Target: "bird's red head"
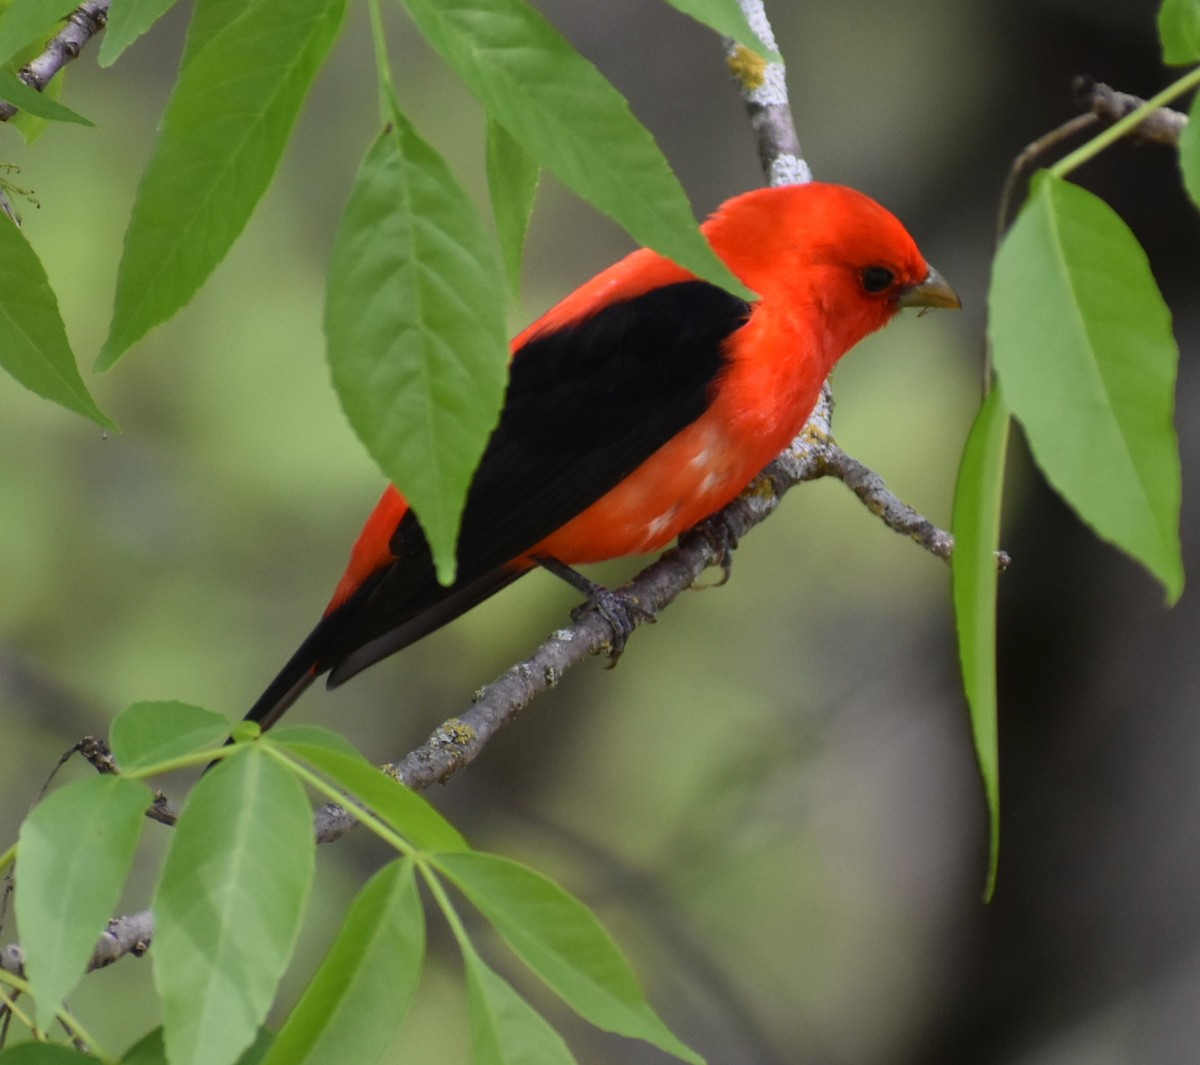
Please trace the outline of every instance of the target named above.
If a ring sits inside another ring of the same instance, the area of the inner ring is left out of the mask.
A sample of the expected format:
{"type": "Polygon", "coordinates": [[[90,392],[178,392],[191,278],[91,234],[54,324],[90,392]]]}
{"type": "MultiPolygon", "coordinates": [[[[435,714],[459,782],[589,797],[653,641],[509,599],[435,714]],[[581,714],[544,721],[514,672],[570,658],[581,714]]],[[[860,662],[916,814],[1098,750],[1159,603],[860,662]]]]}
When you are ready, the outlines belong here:
{"type": "Polygon", "coordinates": [[[865,195],[846,187],[819,182],[751,191],[726,201],[703,226],[711,244],[736,275],[775,307],[786,307],[812,321],[813,315],[837,335],[828,338],[838,355],[889,321],[902,306],[960,306],[957,296],[929,265],[905,228],[892,213],[865,195]]]}

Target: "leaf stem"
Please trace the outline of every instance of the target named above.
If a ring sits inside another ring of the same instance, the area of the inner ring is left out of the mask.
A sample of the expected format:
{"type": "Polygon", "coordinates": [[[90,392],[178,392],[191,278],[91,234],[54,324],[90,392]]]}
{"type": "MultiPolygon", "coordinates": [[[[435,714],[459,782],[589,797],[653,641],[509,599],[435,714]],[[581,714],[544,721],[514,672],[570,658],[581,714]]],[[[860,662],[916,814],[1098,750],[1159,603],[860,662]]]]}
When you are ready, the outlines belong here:
{"type": "Polygon", "coordinates": [[[379,98],[381,119],[385,124],[391,121],[396,94],[392,76],[379,0],[370,0],[369,7],[376,64],[379,82],[379,98]]]}
{"type": "MultiPolygon", "coordinates": [[[[90,1053],[98,1058],[106,1065],[117,1065],[117,1059],[99,1048],[97,1041],[92,1037],[79,1021],[64,1008],[60,1006],[55,1013],[56,1018],[63,1026],[73,1039],[86,1045],[90,1053]]],[[[33,1018],[18,1006],[15,998],[0,988],[0,1005],[6,1009],[33,1033],[34,1037],[42,1042],[48,1042],[44,1032],[38,1029],[33,1018]]],[[[32,989],[28,981],[8,971],[0,970],[0,985],[6,984],[19,994],[31,995],[32,989]]]]}
{"type": "MultiPolygon", "coordinates": [[[[33,1019],[23,1010],[18,1006],[17,999],[0,988],[0,1006],[5,1009],[14,1017],[33,1032],[37,1032],[33,1019]]],[[[19,993],[28,992],[28,984],[14,975],[0,969],[0,984],[7,983],[19,993]]]]}
{"type": "Polygon", "coordinates": [[[427,862],[418,860],[417,865],[431,893],[438,905],[463,953],[475,953],[467,931],[442,882],[433,868],[427,862]]]}
{"type": "Polygon", "coordinates": [[[1200,67],[1197,67],[1145,102],[1139,107],[1100,133],[1050,168],[1050,173],[1061,178],[1092,158],[1141,123],[1147,116],[1189,90],[1200,85],[1200,67]]]}
{"type": "Polygon", "coordinates": [[[56,1013],[56,1017],[73,1039],[87,1047],[89,1053],[100,1059],[105,1065],[118,1065],[118,1059],[100,1048],[95,1040],[76,1018],[61,1007],[56,1013]]]}
{"type": "Polygon", "coordinates": [[[421,851],[362,805],[355,796],[345,794],[324,780],[321,776],[268,740],[260,740],[263,750],[328,800],[344,808],[349,808],[357,820],[403,856],[411,858],[421,866],[421,851]]]}

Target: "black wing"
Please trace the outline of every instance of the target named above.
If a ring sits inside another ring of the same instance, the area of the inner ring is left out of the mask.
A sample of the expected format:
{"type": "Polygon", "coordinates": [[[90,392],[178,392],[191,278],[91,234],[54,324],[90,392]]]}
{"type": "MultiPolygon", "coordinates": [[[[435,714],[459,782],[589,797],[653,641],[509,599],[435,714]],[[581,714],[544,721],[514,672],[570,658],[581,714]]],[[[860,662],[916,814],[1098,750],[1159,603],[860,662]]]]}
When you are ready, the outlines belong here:
{"type": "Polygon", "coordinates": [[[449,588],[438,585],[425,535],[410,511],[401,522],[390,544],[398,562],[375,573],[347,602],[324,619],[250,713],[273,722],[280,714],[269,696],[291,697],[301,678],[330,670],[331,687],[452,620],[522,574],[505,565],[588,507],[707,409],[711,387],[725,361],[725,341],[744,324],[751,310],[747,303],[706,282],[688,280],[609,305],[580,321],[531,338],[514,357],[503,411],[468,492],[458,547],[458,580],[449,588]]]}

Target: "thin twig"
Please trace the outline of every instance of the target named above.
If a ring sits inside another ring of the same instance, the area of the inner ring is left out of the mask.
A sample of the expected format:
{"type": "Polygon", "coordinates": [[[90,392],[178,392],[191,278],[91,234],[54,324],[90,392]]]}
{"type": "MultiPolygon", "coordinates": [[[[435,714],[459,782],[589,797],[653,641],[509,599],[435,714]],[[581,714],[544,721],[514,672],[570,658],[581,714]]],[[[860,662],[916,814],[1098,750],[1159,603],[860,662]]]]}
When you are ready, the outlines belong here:
{"type": "MultiPolygon", "coordinates": [[[[64,28],[51,39],[40,54],[18,71],[18,78],[37,91],[43,91],[49,83],[67,64],[75,59],[88,41],[102,30],[107,22],[110,0],[86,0],[66,17],[64,28]]],[[[9,121],[20,109],[6,101],[0,101],[0,121],[9,121]]]]}
{"type": "MultiPolygon", "coordinates": [[[[769,187],[812,181],[812,171],[804,158],[795,128],[787,90],[784,64],[779,61],[770,61],[728,38],[725,43],[727,65],[735,79],[746,106],[751,128],[756,137],[761,164],[769,187]]],[[[761,0],[738,0],[748,22],[761,41],[778,53],[777,42],[761,0]]]]}
{"type": "MultiPolygon", "coordinates": [[[[1006,176],[998,208],[993,258],[1008,227],[1014,197],[1018,184],[1031,166],[1049,151],[1076,134],[1098,125],[1111,126],[1147,104],[1142,98],[1116,90],[1085,75],[1074,78],[1073,88],[1077,102],[1083,112],[1028,144],[1015,158],[1006,176]]],[[[1181,135],[1189,122],[1187,114],[1168,107],[1160,107],[1152,111],[1127,133],[1128,138],[1144,143],[1155,143],[1177,146],[1181,135]]],[[[983,392],[985,399],[992,385],[992,356],[990,339],[985,339],[983,366],[983,392]]]]}
{"type": "MultiPolygon", "coordinates": [[[[1006,176],[999,203],[992,255],[995,258],[1008,226],[1012,203],[1018,184],[1031,165],[1048,151],[1083,130],[1097,124],[1097,115],[1086,113],[1074,117],[1025,146],[1014,159],[1006,176]]],[[[993,380],[993,356],[990,335],[985,335],[982,365],[982,395],[986,399],[991,389],[993,380]]]]}
{"type": "MultiPolygon", "coordinates": [[[[153,915],[147,910],[113,919],[108,924],[96,946],[88,965],[88,971],[106,967],[128,954],[140,957],[148,950],[153,934],[153,915]]],[[[0,969],[24,977],[24,955],[19,945],[13,944],[0,949],[0,969]]]]}
{"type": "MultiPolygon", "coordinates": [[[[1073,87],[1079,107],[1086,109],[1104,123],[1110,125],[1122,119],[1144,105],[1146,101],[1137,96],[1119,91],[1088,76],[1075,77],[1073,87]]],[[[1178,146],[1179,140],[1189,121],[1188,114],[1169,107],[1161,107],[1154,110],[1135,126],[1128,136],[1135,141],[1178,146]]]]}
{"type": "Polygon", "coordinates": [[[887,487],[880,475],[835,446],[828,459],[826,472],[838,479],[854,492],[862,503],[891,529],[909,537],[935,556],[948,561],[953,554],[953,538],[949,533],[938,528],[921,514],[897,498],[887,487]]]}

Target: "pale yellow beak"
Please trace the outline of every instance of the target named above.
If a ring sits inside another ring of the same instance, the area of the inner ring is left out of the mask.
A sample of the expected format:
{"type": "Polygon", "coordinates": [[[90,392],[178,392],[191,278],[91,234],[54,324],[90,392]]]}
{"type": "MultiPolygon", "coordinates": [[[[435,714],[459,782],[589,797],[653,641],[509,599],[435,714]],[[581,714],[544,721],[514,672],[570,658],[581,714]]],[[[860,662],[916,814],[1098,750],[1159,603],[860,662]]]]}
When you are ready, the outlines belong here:
{"type": "Polygon", "coordinates": [[[961,301],[954,289],[946,282],[936,270],[930,267],[926,278],[921,282],[901,291],[896,301],[899,307],[942,308],[961,309],[961,301]]]}

